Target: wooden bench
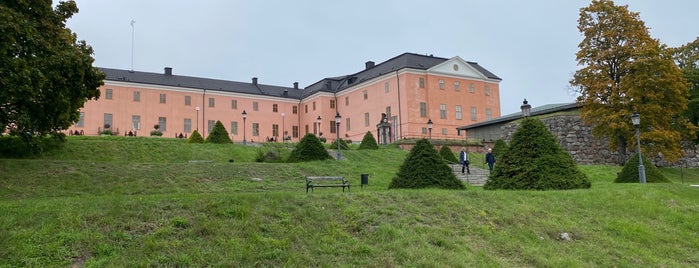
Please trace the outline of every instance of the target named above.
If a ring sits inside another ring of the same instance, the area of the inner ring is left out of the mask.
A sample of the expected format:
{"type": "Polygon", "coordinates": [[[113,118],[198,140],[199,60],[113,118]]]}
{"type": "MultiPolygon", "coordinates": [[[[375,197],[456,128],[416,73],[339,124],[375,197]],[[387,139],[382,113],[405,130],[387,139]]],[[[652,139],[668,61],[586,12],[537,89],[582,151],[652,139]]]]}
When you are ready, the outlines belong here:
{"type": "Polygon", "coordinates": [[[350,191],[350,183],[341,176],[306,176],[306,194],[310,188],[312,192],[315,187],[342,187],[343,191],[347,188],[348,192],[350,191]]]}

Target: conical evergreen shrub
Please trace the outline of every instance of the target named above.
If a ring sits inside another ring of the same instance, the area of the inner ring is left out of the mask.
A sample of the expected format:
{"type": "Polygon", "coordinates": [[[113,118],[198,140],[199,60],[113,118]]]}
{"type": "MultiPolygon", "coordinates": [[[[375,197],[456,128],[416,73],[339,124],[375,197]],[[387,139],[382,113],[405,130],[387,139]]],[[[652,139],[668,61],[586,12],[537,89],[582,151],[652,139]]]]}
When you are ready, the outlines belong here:
{"type": "Polygon", "coordinates": [[[220,121],[216,121],[216,122],[208,137],[206,138],[206,142],[209,143],[216,143],[220,144],[227,143],[232,143],[232,142],[227,131],[223,125],[220,121]]]}
{"type": "Polygon", "coordinates": [[[187,140],[187,143],[204,143],[205,141],[201,135],[199,134],[197,130],[194,130],[193,132],[187,140]]]}
{"type": "Polygon", "coordinates": [[[291,153],[287,161],[290,162],[298,162],[319,160],[330,159],[332,158],[318,138],[313,134],[309,133],[304,136],[291,153]]]}
{"type": "Polygon", "coordinates": [[[453,163],[458,163],[459,161],[456,157],[455,155],[448,146],[442,146],[439,152],[439,154],[443,159],[453,163]]]}
{"type": "Polygon", "coordinates": [[[431,143],[426,139],[422,139],[417,141],[416,145],[412,148],[409,154],[402,164],[396,177],[392,179],[389,188],[426,188],[433,187],[447,189],[465,189],[464,184],[456,178],[450,167],[442,158],[433,147],[431,143]]]}
{"type": "MultiPolygon", "coordinates": [[[[639,176],[638,167],[639,163],[638,158],[638,154],[636,153],[629,158],[629,159],[625,164],[622,170],[618,175],[614,182],[617,183],[639,183],[639,176]]],[[[642,155],[643,161],[646,177],[646,182],[651,183],[667,183],[672,182],[664,176],[652,163],[652,162],[642,155]]]]}
{"type": "Polygon", "coordinates": [[[492,149],[492,152],[493,154],[496,158],[497,160],[497,157],[502,156],[507,149],[508,147],[507,143],[502,139],[497,139],[499,140],[496,140],[492,149]]]}
{"type": "Polygon", "coordinates": [[[378,149],[378,145],[373,135],[370,131],[367,131],[363,138],[362,142],[360,144],[358,149],[360,150],[365,149],[378,149]]]}
{"type": "Polygon", "coordinates": [[[498,157],[498,164],[484,186],[485,190],[502,189],[522,189],[545,190],[588,188],[592,185],[583,173],[579,171],[570,154],[561,148],[554,137],[540,120],[529,118],[523,119],[521,125],[515,132],[507,150],[498,157]]]}
{"type": "MultiPolygon", "coordinates": [[[[350,149],[349,146],[345,140],[341,139],[340,140],[340,145],[342,150],[348,150],[350,149]]],[[[337,140],[333,140],[330,144],[329,148],[332,149],[337,149],[337,144],[338,144],[337,140]]]]}

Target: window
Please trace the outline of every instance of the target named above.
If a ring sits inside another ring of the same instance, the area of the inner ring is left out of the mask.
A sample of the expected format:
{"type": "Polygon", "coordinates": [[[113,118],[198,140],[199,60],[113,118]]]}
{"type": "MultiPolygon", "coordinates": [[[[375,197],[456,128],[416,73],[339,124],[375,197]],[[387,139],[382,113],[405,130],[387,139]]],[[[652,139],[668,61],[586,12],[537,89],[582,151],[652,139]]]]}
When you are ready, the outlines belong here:
{"type": "Polygon", "coordinates": [[[305,133],[308,134],[309,132],[309,126],[307,125],[305,125],[305,133]]]}
{"type": "Polygon", "coordinates": [[[253,111],[258,111],[259,109],[259,103],[257,102],[253,102],[253,111]]]}
{"type": "Polygon", "coordinates": [[[470,83],[469,90],[470,93],[475,93],[475,85],[472,83],[470,83]]]}
{"type": "Polygon", "coordinates": [[[367,100],[368,98],[368,91],[366,90],[364,90],[363,93],[364,100],[367,100]]]}
{"type": "Polygon", "coordinates": [[[462,118],[462,109],[461,105],[456,105],[455,109],[456,113],[456,115],[455,116],[457,120],[461,120],[462,118]]]}
{"type": "Polygon", "coordinates": [[[215,125],[216,121],[214,120],[207,120],[207,129],[208,129],[207,133],[211,133],[211,132],[215,125]]]}
{"type": "Polygon", "coordinates": [[[237,109],[237,100],[233,99],[232,101],[231,99],[231,109],[237,109]]]}
{"type": "Polygon", "coordinates": [[[336,122],[334,120],[330,120],[330,133],[336,133],[337,129],[336,128],[336,122]]]}
{"type": "Polygon", "coordinates": [[[345,102],[346,106],[349,106],[349,97],[345,97],[345,102]]]}
{"type": "Polygon", "coordinates": [[[191,96],[185,96],[184,103],[185,101],[185,106],[191,106],[191,96]]]}
{"type": "Polygon", "coordinates": [[[484,94],[487,96],[491,95],[490,94],[489,86],[487,85],[485,85],[484,90],[484,94]]]}
{"type": "Polygon", "coordinates": [[[215,98],[209,98],[208,101],[208,107],[213,107],[211,108],[215,107],[215,98]]]}
{"type": "Polygon", "coordinates": [[[159,99],[159,103],[163,103],[162,104],[166,103],[166,94],[160,94],[159,99]]]}
{"type": "Polygon", "coordinates": [[[85,114],[84,112],[80,112],[79,115],[79,120],[76,124],[75,126],[78,127],[84,127],[85,118],[85,114]]]}
{"type": "Polygon", "coordinates": [[[471,107],[471,119],[472,121],[476,121],[477,119],[477,112],[476,107],[471,107]]]}
{"type": "Polygon", "coordinates": [[[293,114],[297,114],[298,112],[298,106],[294,105],[292,108],[292,112],[293,114]]]}
{"type": "Polygon", "coordinates": [[[423,134],[427,134],[428,131],[426,127],[422,127],[421,129],[421,133],[423,134]]]}
{"type": "Polygon", "coordinates": [[[447,118],[446,105],[444,104],[440,104],[440,117],[441,119],[445,119],[447,118]]]}
{"type": "Polygon", "coordinates": [[[159,130],[165,132],[167,128],[167,122],[166,117],[159,117],[158,120],[159,130]]]}
{"type": "Polygon", "coordinates": [[[104,128],[112,128],[113,126],[113,114],[107,113],[105,113],[104,116],[104,128]]]}
{"type": "Polygon", "coordinates": [[[335,100],[330,100],[330,108],[333,109],[335,108],[335,100]]]}
{"type": "Polygon", "coordinates": [[[491,120],[492,118],[492,112],[490,108],[486,108],[486,120],[491,120]]]}
{"type": "Polygon", "coordinates": [[[445,90],[445,81],[442,79],[440,79],[439,82],[439,88],[443,90],[444,88],[445,90]]]}
{"type": "Polygon", "coordinates": [[[231,132],[230,133],[234,135],[237,135],[238,133],[238,122],[236,121],[232,121],[230,127],[231,132]]]}
{"type": "Polygon", "coordinates": [[[420,116],[423,117],[427,117],[427,107],[425,102],[420,102],[420,116]]]}
{"type": "Polygon", "coordinates": [[[281,136],[279,134],[279,125],[277,124],[273,124],[272,127],[272,135],[273,137],[277,137],[281,136]]]}
{"type": "Polygon", "coordinates": [[[386,81],[384,85],[385,89],[385,93],[389,93],[390,89],[389,87],[389,83],[387,82],[386,81]]]}
{"type": "Polygon", "coordinates": [[[369,126],[370,124],[370,122],[369,113],[365,113],[364,116],[365,126],[369,126]]]}
{"type": "Polygon", "coordinates": [[[183,132],[187,133],[191,133],[192,131],[192,122],[191,118],[185,118],[184,121],[184,127],[183,132]]]}
{"type": "Polygon", "coordinates": [[[140,120],[140,115],[132,115],[132,128],[133,130],[137,130],[141,129],[140,120]]]}
{"type": "Polygon", "coordinates": [[[133,101],[136,102],[140,102],[140,91],[134,91],[133,94],[133,101]]]}
{"type": "Polygon", "coordinates": [[[298,138],[299,136],[299,127],[297,126],[292,126],[292,134],[294,138],[298,138]]]}
{"type": "Polygon", "coordinates": [[[112,99],[113,97],[113,90],[111,89],[106,89],[105,98],[106,99],[112,99]]]}
{"type": "Polygon", "coordinates": [[[272,109],[274,113],[277,113],[278,111],[278,104],[273,104],[273,108],[272,106],[273,109],[272,109]]]}
{"type": "Polygon", "coordinates": [[[446,128],[442,128],[441,131],[443,135],[447,135],[447,133],[448,133],[446,128]]]}
{"type": "Polygon", "coordinates": [[[459,81],[455,81],[454,83],[454,87],[455,91],[460,91],[460,83],[459,81]]]}
{"type": "Polygon", "coordinates": [[[255,136],[259,136],[259,123],[252,123],[252,135],[255,136]]]}
{"type": "Polygon", "coordinates": [[[313,111],[317,110],[316,109],[316,102],[314,101],[313,100],[312,105],[313,111]]]}
{"type": "Polygon", "coordinates": [[[422,77],[420,77],[419,80],[419,88],[424,88],[425,86],[425,79],[422,77]]]}
{"type": "Polygon", "coordinates": [[[317,136],[318,132],[318,126],[317,122],[313,122],[313,134],[316,134],[317,136]]]}
{"type": "Polygon", "coordinates": [[[351,130],[350,119],[351,118],[346,118],[346,131],[350,131],[351,130]]]}
{"type": "Polygon", "coordinates": [[[305,113],[308,113],[308,106],[306,103],[305,108],[305,113]]]}

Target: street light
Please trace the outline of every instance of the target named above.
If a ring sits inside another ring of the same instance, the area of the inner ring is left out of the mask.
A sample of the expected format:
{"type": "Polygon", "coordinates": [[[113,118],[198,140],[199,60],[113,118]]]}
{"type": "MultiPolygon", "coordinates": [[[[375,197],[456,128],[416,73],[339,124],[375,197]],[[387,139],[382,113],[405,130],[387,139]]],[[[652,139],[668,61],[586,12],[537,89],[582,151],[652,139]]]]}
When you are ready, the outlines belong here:
{"type": "MultiPolygon", "coordinates": [[[[341,117],[339,113],[340,112],[337,112],[335,118],[336,127],[337,139],[337,145],[338,151],[337,156],[337,160],[341,160],[341,149],[339,128],[340,128],[341,117]]],[[[319,118],[320,120],[320,117],[319,118]]]]}
{"type": "Polygon", "coordinates": [[[637,149],[639,157],[639,167],[638,165],[639,181],[641,183],[646,183],[645,169],[642,160],[642,156],[640,144],[640,116],[637,112],[633,112],[632,117],[631,115],[632,123],[635,127],[637,142],[637,149]]]}
{"type": "Polygon", "coordinates": [[[319,137],[322,136],[321,125],[321,118],[319,115],[317,118],[317,124],[319,137]]]}
{"type": "Polygon", "coordinates": [[[526,97],[523,102],[523,103],[520,108],[521,108],[522,114],[525,118],[530,116],[531,109],[531,105],[529,105],[527,99],[526,101],[526,97]]]}
{"type": "Polygon", "coordinates": [[[284,143],[285,141],[285,113],[283,112],[281,113],[283,126],[282,133],[282,137],[284,143]]]}
{"type": "Polygon", "coordinates": [[[245,110],[242,112],[243,124],[244,129],[243,133],[244,135],[243,140],[243,144],[246,145],[246,122],[245,124],[246,120],[247,114],[245,110]]]}
{"type": "Polygon", "coordinates": [[[432,137],[432,133],[433,123],[431,119],[428,119],[427,125],[429,132],[429,138],[431,142],[432,137]]]}
{"type": "Polygon", "coordinates": [[[196,127],[197,133],[199,129],[198,128],[198,120],[199,116],[198,116],[200,108],[198,105],[195,109],[197,113],[196,124],[197,124],[196,127]]]}

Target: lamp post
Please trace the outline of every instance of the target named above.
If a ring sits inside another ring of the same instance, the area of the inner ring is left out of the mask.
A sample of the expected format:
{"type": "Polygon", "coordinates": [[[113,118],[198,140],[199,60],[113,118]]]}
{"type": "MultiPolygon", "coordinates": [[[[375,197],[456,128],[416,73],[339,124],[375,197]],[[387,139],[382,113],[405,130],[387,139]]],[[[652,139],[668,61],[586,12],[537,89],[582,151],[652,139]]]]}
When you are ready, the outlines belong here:
{"type": "Polygon", "coordinates": [[[526,101],[526,97],[523,102],[523,103],[520,108],[521,108],[522,114],[525,118],[530,116],[531,109],[531,105],[529,105],[527,99],[526,101]]]}
{"type": "Polygon", "coordinates": [[[196,124],[197,124],[196,127],[197,133],[199,129],[198,128],[198,120],[199,116],[198,116],[200,109],[200,108],[198,105],[195,109],[197,113],[196,124]]]}
{"type": "Polygon", "coordinates": [[[337,139],[337,145],[338,149],[337,158],[338,161],[341,160],[341,147],[339,130],[341,119],[339,112],[337,112],[335,118],[336,127],[337,139]]]}
{"type": "Polygon", "coordinates": [[[283,127],[282,132],[282,139],[284,143],[285,141],[285,113],[283,112],[281,113],[282,119],[282,123],[283,127]]]}
{"type": "Polygon", "coordinates": [[[246,120],[247,114],[245,110],[242,112],[243,124],[244,129],[243,133],[244,135],[243,140],[243,144],[246,145],[246,120]]]}
{"type": "Polygon", "coordinates": [[[631,115],[632,122],[635,128],[636,134],[637,144],[637,148],[639,159],[638,174],[639,172],[639,182],[642,183],[646,183],[645,169],[642,160],[642,156],[640,144],[640,116],[637,112],[633,112],[632,117],[631,115]]]}
{"type": "Polygon", "coordinates": [[[433,123],[431,119],[428,119],[427,125],[429,133],[429,138],[431,142],[432,139],[432,133],[433,123]]]}
{"type": "Polygon", "coordinates": [[[322,136],[321,125],[321,118],[319,115],[317,118],[317,124],[319,137],[322,136]]]}

